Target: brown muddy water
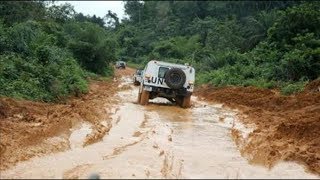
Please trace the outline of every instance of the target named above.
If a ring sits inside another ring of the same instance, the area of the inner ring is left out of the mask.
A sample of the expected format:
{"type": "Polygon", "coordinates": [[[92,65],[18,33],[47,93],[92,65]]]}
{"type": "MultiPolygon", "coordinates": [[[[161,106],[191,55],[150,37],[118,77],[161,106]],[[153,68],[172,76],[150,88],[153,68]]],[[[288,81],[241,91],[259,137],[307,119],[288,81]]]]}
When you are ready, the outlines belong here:
{"type": "Polygon", "coordinates": [[[70,150],[38,157],[22,162],[11,168],[1,172],[1,178],[87,178],[93,173],[99,174],[101,178],[294,178],[320,178],[315,175],[307,173],[302,166],[291,162],[281,162],[270,170],[264,167],[249,164],[246,159],[242,157],[231,137],[230,131],[233,127],[240,130],[245,137],[255,127],[246,127],[237,121],[236,117],[237,111],[224,108],[221,104],[209,104],[193,97],[193,106],[188,109],[183,109],[173,105],[164,99],[158,98],[150,101],[149,106],[142,106],[135,103],[137,98],[138,88],[133,86],[130,77],[122,77],[123,83],[119,86],[120,90],[115,98],[119,99],[119,103],[113,106],[112,113],[112,127],[108,135],[104,136],[102,141],[83,147],[82,145],[86,137],[92,130],[90,124],[83,124],[79,127],[74,127],[69,138],[70,150]]]}

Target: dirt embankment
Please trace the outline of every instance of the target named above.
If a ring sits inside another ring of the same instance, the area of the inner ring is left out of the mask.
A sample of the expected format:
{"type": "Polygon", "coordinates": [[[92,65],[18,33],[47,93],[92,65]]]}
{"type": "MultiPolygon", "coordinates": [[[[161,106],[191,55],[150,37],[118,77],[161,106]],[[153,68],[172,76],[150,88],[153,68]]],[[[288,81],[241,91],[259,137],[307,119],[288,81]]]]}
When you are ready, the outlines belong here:
{"type": "Polygon", "coordinates": [[[311,171],[320,175],[320,94],[319,90],[320,86],[320,80],[309,83],[304,92],[291,96],[281,96],[278,91],[270,90],[266,90],[250,87],[235,87],[217,88],[206,86],[200,87],[196,93],[200,97],[210,101],[222,103],[232,108],[236,108],[244,112],[239,118],[246,124],[255,124],[256,128],[249,136],[241,146],[241,153],[248,158],[251,162],[265,165],[271,167],[280,160],[288,160],[297,162],[305,165],[311,171]]]}
{"type": "MultiPolygon", "coordinates": [[[[17,162],[26,160],[38,155],[54,152],[62,151],[70,148],[69,138],[71,131],[69,129],[84,121],[91,123],[93,129],[91,133],[87,136],[83,146],[94,143],[100,140],[103,136],[107,134],[111,127],[111,122],[107,125],[100,124],[101,120],[109,120],[109,107],[117,101],[113,97],[117,91],[118,85],[117,79],[120,78],[120,74],[116,72],[114,79],[97,81],[91,80],[88,93],[80,97],[74,97],[70,98],[64,103],[59,104],[35,102],[22,100],[17,100],[10,98],[0,97],[0,162],[0,169],[3,170],[17,163],[17,162]]],[[[133,73],[133,69],[125,69],[121,73],[133,73]]]]}

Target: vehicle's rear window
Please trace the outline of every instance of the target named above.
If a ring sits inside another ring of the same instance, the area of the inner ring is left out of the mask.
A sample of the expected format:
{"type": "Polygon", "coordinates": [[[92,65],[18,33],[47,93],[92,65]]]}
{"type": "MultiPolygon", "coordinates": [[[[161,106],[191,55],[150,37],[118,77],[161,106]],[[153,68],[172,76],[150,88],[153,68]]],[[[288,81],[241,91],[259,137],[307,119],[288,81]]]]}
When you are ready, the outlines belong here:
{"type": "Polygon", "coordinates": [[[164,78],[165,74],[169,68],[165,67],[159,67],[158,76],[160,78],[164,78]]]}

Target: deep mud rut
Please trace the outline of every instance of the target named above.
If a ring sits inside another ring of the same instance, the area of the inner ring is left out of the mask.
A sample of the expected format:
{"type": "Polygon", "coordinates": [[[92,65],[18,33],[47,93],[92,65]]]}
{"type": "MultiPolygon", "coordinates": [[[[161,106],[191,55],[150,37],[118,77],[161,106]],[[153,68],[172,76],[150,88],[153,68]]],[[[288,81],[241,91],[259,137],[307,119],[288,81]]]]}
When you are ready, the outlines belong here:
{"type": "Polygon", "coordinates": [[[250,165],[246,159],[242,157],[231,137],[231,129],[235,128],[241,131],[244,137],[255,127],[244,127],[236,118],[237,111],[224,108],[221,104],[208,104],[193,97],[193,107],[188,109],[183,109],[173,105],[161,98],[152,100],[148,106],[143,106],[136,104],[138,88],[133,86],[129,75],[121,78],[122,83],[118,86],[120,90],[114,98],[118,99],[118,103],[111,108],[112,118],[112,126],[108,134],[103,137],[102,141],[83,147],[82,145],[86,137],[92,130],[91,124],[83,124],[78,127],[74,127],[72,133],[69,138],[70,150],[38,157],[22,162],[11,168],[1,172],[1,178],[88,178],[90,174],[95,173],[99,174],[101,178],[320,178],[315,175],[306,173],[303,167],[297,164],[289,162],[280,163],[270,170],[260,166],[250,165]]]}

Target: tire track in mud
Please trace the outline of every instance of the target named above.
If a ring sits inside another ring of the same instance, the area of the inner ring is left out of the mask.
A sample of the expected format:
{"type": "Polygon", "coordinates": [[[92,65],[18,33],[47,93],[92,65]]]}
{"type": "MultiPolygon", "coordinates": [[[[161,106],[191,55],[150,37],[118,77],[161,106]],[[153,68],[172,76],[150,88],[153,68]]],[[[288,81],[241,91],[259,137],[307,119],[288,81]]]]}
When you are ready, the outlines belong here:
{"type": "MultiPolygon", "coordinates": [[[[114,139],[112,142],[106,143],[109,144],[115,144],[113,150],[113,155],[118,155],[122,153],[120,152],[126,151],[129,146],[132,146],[142,141],[144,137],[143,137],[138,141],[122,147],[120,145],[120,148],[115,146],[118,143],[112,143],[118,141],[117,139],[123,139],[118,136],[117,132],[120,132],[120,136],[122,131],[123,132],[127,132],[127,136],[126,134],[122,134],[126,138],[128,138],[129,134],[131,137],[134,132],[141,131],[139,127],[140,126],[144,126],[143,124],[147,122],[144,118],[145,116],[143,113],[142,120],[144,121],[137,121],[136,126],[137,128],[131,129],[133,130],[129,133],[125,126],[119,128],[119,126],[123,126],[124,123],[129,124],[127,119],[125,123],[123,117],[119,116],[116,120],[113,125],[115,127],[111,128],[113,126],[111,125],[109,126],[110,131],[115,130],[118,126],[119,130],[112,134],[111,133],[111,138],[108,138],[108,136],[103,137],[103,141],[108,141],[108,139],[114,139]]],[[[99,147],[103,145],[104,142],[99,142],[97,143],[93,142],[90,146],[86,146],[88,147],[82,149],[76,148],[75,147],[74,152],[70,151],[65,155],[61,154],[55,158],[59,159],[51,163],[57,163],[59,164],[58,160],[61,159],[68,160],[67,155],[72,153],[74,157],[78,155],[82,156],[77,151],[81,150],[82,153],[90,154],[90,151],[95,152],[91,149],[95,146],[99,147]],[[87,153],[86,151],[87,148],[87,153]]],[[[67,171],[67,174],[71,172],[72,170],[74,165],[71,166],[70,164],[80,164],[78,165],[77,165],[75,169],[79,169],[77,167],[82,167],[82,166],[80,162],[73,161],[77,163],[71,163],[69,162],[67,163],[69,168],[64,168],[57,171],[60,172],[66,171],[62,169],[72,169],[67,171]]],[[[19,167],[16,169],[20,169],[29,164],[33,165],[34,164],[38,164],[36,159],[34,163],[30,163],[26,162],[26,164],[19,167]]],[[[120,106],[120,108],[118,107],[116,108],[114,113],[117,114],[120,110],[125,111],[126,109],[120,106]]],[[[60,174],[55,172],[55,176],[46,176],[48,175],[41,176],[43,174],[41,173],[40,172],[40,178],[41,177],[61,177],[60,176],[56,174],[60,174]]],[[[23,174],[16,174],[16,176],[4,176],[5,177],[24,177],[23,174]]],[[[90,137],[90,135],[95,134],[93,130],[93,133],[88,132],[88,134],[86,138],[90,137]]],[[[43,163],[47,161],[44,157],[43,161],[44,159],[43,163]]],[[[91,163],[99,163],[99,161],[95,162],[94,161],[91,163]]],[[[33,171],[37,171],[37,169],[33,169],[33,171]]],[[[16,173],[11,173],[11,175],[15,174],[16,173]]],[[[84,140],[85,143],[88,140],[84,140]]],[[[75,177],[73,174],[71,177],[75,177]]],[[[37,159],[40,161],[41,161],[41,159],[37,159]]],[[[39,176],[34,176],[38,178],[39,176]]],[[[88,166],[83,166],[83,167],[87,167],[88,166]]],[[[94,158],[92,159],[96,159],[98,158],[94,158]]],[[[44,163],[42,164],[46,164],[48,163],[44,163]]],[[[10,173],[6,173],[8,174],[10,175],[10,173]]],[[[119,112],[122,113],[124,112],[119,112]]],[[[102,134],[104,133],[99,133],[102,134]]],[[[84,162],[86,161],[81,161],[84,162]]],[[[15,171],[14,169],[13,172],[15,171]]]]}
{"type": "Polygon", "coordinates": [[[100,123],[95,123],[94,126],[93,132],[87,135],[85,140],[83,144],[83,148],[84,147],[97,142],[102,140],[103,137],[107,135],[112,127],[112,125],[111,123],[107,123],[107,127],[103,125],[100,123]]]}
{"type": "MultiPolygon", "coordinates": [[[[107,118],[108,114],[104,108],[96,108],[100,106],[106,107],[110,104],[115,103],[111,98],[116,89],[117,82],[90,80],[89,92],[79,97],[71,97],[60,103],[50,103],[27,101],[1,97],[0,100],[0,110],[2,115],[0,119],[0,171],[3,171],[21,162],[25,161],[34,157],[45,156],[52,153],[56,153],[69,150],[71,146],[68,138],[72,132],[70,129],[74,129],[74,127],[82,123],[87,122],[91,124],[97,124],[100,119],[107,118]]],[[[93,128],[99,131],[103,130],[98,125],[93,128]]],[[[95,137],[97,142],[101,136],[93,136],[92,141],[95,137]]]]}
{"type": "Polygon", "coordinates": [[[145,139],[145,136],[140,139],[141,140],[135,141],[134,142],[118,147],[114,148],[112,153],[111,155],[107,155],[102,158],[105,160],[113,158],[127,150],[130,146],[133,146],[139,143],[145,139]]]}
{"type": "Polygon", "coordinates": [[[92,167],[92,164],[81,164],[83,165],[79,165],[71,169],[66,171],[65,173],[64,171],[63,178],[64,179],[79,179],[79,176],[82,175],[83,171],[84,171],[89,168],[92,167]]]}
{"type": "Polygon", "coordinates": [[[183,160],[175,161],[174,156],[170,155],[165,155],[164,157],[163,164],[161,169],[162,177],[165,178],[181,178],[183,165],[183,160]],[[175,166],[178,170],[176,174],[174,174],[174,168],[175,166]],[[174,166],[176,165],[173,163],[178,163],[178,165],[174,166]]]}
{"type": "MultiPolygon", "coordinates": [[[[233,134],[237,131],[239,136],[246,138],[255,128],[254,124],[245,125],[236,119],[238,112],[216,104],[209,104],[199,101],[195,97],[193,108],[181,112],[177,107],[164,106],[160,111],[155,102],[146,109],[159,113],[162,121],[167,122],[173,125],[174,133],[172,134],[173,140],[173,153],[176,159],[181,159],[183,163],[182,172],[180,177],[185,178],[208,178],[212,177],[219,178],[273,178],[319,178],[315,175],[306,173],[302,166],[292,163],[288,163],[282,162],[272,169],[269,169],[259,166],[250,165],[245,158],[242,157],[233,139],[233,134]],[[294,176],[291,172],[295,172],[294,176]]],[[[170,169],[167,158],[163,170],[170,169]]],[[[166,175],[167,173],[162,174],[166,175]]]]}
{"type": "MultiPolygon", "coordinates": [[[[130,149],[129,148],[138,144],[147,139],[153,139],[155,134],[157,134],[156,130],[159,129],[155,126],[148,123],[152,114],[148,113],[144,113],[143,118],[144,116],[143,121],[139,124],[139,129],[132,134],[133,137],[140,137],[140,139],[136,141],[129,143],[119,147],[114,148],[112,154],[105,156],[104,155],[104,160],[115,158],[122,153],[126,151],[130,151],[130,149]]],[[[161,147],[157,142],[153,141],[149,143],[157,152],[158,150],[159,157],[163,156],[164,155],[163,159],[163,163],[159,166],[159,170],[164,178],[173,177],[177,177],[180,175],[175,175],[171,174],[173,168],[174,159],[173,155],[171,160],[168,160],[168,156],[170,156],[170,153],[164,151],[165,148],[161,147]]],[[[171,129],[169,135],[163,136],[164,140],[166,136],[168,140],[168,141],[172,141],[171,134],[174,131],[171,129]]],[[[145,174],[148,177],[150,177],[150,171],[146,169],[145,174]]],[[[117,125],[121,118],[118,117],[116,123],[117,125]]],[[[159,158],[159,162],[161,162],[161,158],[159,158]]],[[[180,173],[182,168],[180,166],[180,173]]]]}

